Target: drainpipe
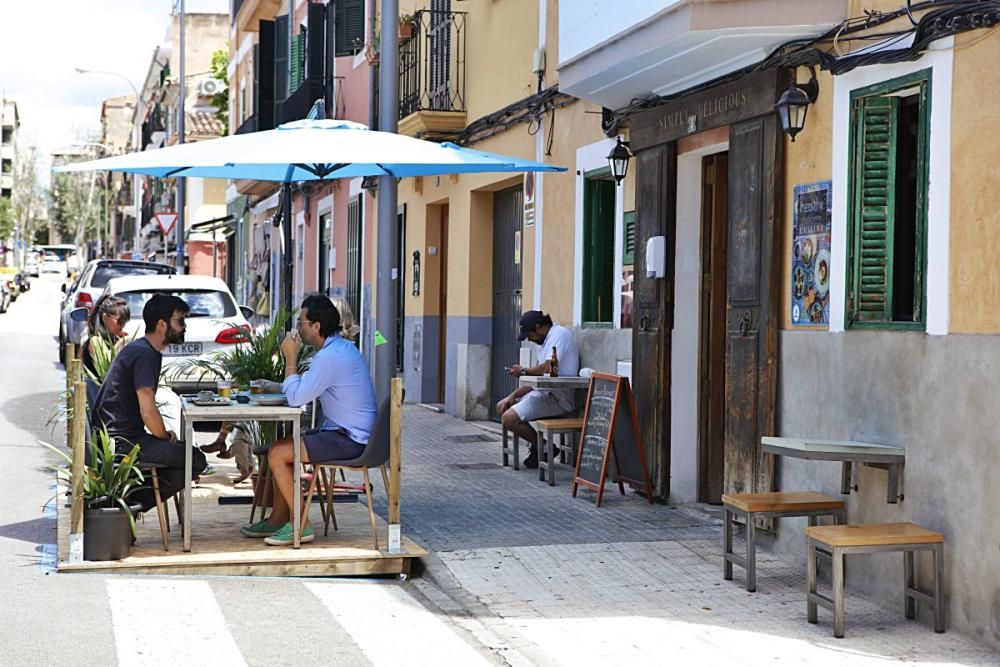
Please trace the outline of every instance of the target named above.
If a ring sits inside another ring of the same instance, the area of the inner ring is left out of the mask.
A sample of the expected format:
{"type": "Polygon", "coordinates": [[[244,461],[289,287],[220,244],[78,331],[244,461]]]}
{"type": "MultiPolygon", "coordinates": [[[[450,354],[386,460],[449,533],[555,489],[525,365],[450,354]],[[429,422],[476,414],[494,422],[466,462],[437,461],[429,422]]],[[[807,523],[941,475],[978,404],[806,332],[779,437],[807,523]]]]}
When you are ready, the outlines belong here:
{"type": "MultiPolygon", "coordinates": [[[[390,175],[378,176],[378,223],[377,227],[376,328],[387,342],[374,348],[375,364],[375,387],[377,400],[379,404],[389,395],[391,379],[394,371],[396,336],[396,302],[398,295],[396,287],[397,275],[395,265],[398,259],[397,216],[397,179],[390,175]]],[[[383,38],[380,51],[379,130],[396,133],[398,125],[398,88],[399,52],[395,37],[397,30],[399,7],[398,0],[384,0],[382,4],[381,21],[381,34],[383,38]]]]}

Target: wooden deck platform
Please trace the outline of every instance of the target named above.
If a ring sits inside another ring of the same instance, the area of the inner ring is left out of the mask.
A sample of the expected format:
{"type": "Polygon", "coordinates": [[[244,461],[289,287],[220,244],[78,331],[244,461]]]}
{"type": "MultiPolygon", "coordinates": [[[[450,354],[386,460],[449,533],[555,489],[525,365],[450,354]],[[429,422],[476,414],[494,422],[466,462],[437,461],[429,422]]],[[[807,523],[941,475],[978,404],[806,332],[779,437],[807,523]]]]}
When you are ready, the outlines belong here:
{"type": "Polygon", "coordinates": [[[427,550],[403,536],[401,553],[387,553],[387,524],[378,518],[380,552],[373,549],[367,511],[364,503],[337,503],[335,508],[340,530],[334,531],[331,524],[329,537],[322,536],[322,519],[318,505],[314,503],[309,514],[317,531],[316,540],[297,549],[267,546],[262,539],[249,539],[240,535],[238,528],[248,523],[250,505],[218,505],[219,494],[232,495],[231,487],[227,490],[211,481],[196,488],[193,507],[192,552],[183,553],[180,529],[174,506],[170,503],[171,528],[168,553],[163,550],[155,512],[148,513],[144,521],[138,523],[137,539],[130,557],[119,561],[88,561],[73,563],[68,562],[69,546],[70,509],[60,504],[58,515],[58,572],[141,574],[270,576],[352,576],[409,575],[412,560],[427,555],[427,550]]]}

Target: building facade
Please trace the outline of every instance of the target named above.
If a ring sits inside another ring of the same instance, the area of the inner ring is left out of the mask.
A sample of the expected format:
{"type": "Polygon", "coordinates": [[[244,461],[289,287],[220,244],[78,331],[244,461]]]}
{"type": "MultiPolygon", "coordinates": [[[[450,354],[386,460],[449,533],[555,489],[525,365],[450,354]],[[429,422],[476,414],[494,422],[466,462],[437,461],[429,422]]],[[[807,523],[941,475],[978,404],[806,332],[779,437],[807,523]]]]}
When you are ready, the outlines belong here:
{"type": "Polygon", "coordinates": [[[17,138],[20,122],[16,100],[4,98],[2,89],[0,89],[0,197],[12,198],[14,187],[14,175],[16,170],[17,148],[17,138]]]}
{"type": "MultiPolygon", "coordinates": [[[[668,256],[663,279],[636,273],[632,358],[640,421],[659,493],[676,501],[717,501],[722,492],[808,489],[840,494],[842,469],[835,464],[772,456],[761,451],[760,437],[774,435],[880,443],[905,447],[904,481],[898,496],[887,502],[886,470],[857,466],[846,504],[850,523],[911,521],[944,533],[948,551],[945,582],[951,626],[1000,646],[998,589],[982,582],[1000,580],[1000,562],[988,553],[1000,539],[986,502],[995,468],[986,418],[994,406],[988,388],[998,323],[986,303],[997,279],[992,260],[994,205],[986,165],[1000,149],[982,133],[997,117],[991,105],[977,103],[977,91],[990,90],[997,76],[987,65],[1000,47],[1000,37],[979,27],[1000,19],[995,12],[970,5],[945,18],[934,6],[909,14],[895,2],[678,2],[649,11],[598,1],[593,11],[562,17],[559,31],[576,47],[560,53],[560,81],[565,90],[613,109],[612,122],[627,128],[637,177],[636,265],[644,266],[647,239],[663,235],[668,256]],[[792,82],[814,94],[803,130],[791,141],[773,109],[792,82]]],[[[898,598],[898,560],[874,558],[851,567],[847,584],[894,605],[898,598]]],[[[770,536],[771,547],[796,561],[805,551],[800,527],[778,522],[770,536]]]]}

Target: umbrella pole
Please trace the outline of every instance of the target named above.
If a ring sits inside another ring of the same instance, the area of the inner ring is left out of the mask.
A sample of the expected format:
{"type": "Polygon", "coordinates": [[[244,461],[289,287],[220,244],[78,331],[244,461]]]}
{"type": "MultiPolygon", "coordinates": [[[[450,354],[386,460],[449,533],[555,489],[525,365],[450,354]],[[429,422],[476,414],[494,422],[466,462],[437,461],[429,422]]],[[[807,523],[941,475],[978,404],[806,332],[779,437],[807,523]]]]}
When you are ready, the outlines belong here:
{"type": "MultiPolygon", "coordinates": [[[[290,311],[294,308],[292,301],[292,288],[294,255],[292,243],[292,192],[290,182],[285,182],[282,186],[282,230],[284,247],[283,272],[282,306],[290,311]]],[[[288,317],[285,324],[287,332],[292,329],[292,318],[288,317]]]]}

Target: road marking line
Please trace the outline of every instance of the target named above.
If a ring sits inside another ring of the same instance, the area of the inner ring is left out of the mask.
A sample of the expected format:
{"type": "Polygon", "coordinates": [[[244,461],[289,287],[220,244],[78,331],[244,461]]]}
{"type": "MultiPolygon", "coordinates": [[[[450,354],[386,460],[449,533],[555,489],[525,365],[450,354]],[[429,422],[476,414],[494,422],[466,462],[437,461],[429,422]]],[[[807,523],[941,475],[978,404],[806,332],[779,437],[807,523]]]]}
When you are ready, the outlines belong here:
{"type": "Polygon", "coordinates": [[[432,612],[424,607],[400,586],[370,582],[329,582],[304,584],[330,611],[334,618],[351,636],[373,664],[442,665],[466,666],[490,664],[432,612]]]}
{"type": "Polygon", "coordinates": [[[135,665],[190,664],[211,664],[215,666],[242,666],[246,663],[228,628],[225,618],[208,583],[203,581],[172,579],[114,579],[106,582],[112,616],[118,662],[123,667],[135,665]]]}

